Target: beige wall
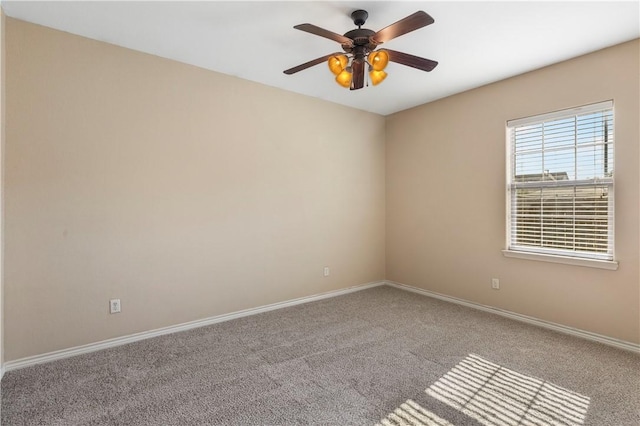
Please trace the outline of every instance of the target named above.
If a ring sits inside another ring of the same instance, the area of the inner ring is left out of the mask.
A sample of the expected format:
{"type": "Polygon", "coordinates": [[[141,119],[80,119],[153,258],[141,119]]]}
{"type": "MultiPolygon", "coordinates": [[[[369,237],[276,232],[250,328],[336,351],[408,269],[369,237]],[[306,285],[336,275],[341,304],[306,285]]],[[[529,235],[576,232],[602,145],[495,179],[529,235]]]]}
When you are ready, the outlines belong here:
{"type": "Polygon", "coordinates": [[[386,162],[387,279],[448,295],[636,343],[640,342],[639,207],[639,115],[639,44],[637,40],[392,115],[387,119],[386,162]],[[505,246],[505,124],[508,120],[609,99],[615,101],[615,204],[615,253],[620,269],[612,271],[503,257],[501,251],[505,246]],[[491,290],[491,277],[500,278],[501,290],[491,290]]]}
{"type": "Polygon", "coordinates": [[[6,235],[5,325],[6,361],[211,316],[384,279],[384,155],[385,117],[355,110],[12,19],[7,19],[6,235]],[[123,313],[108,315],[108,299],[121,297],[123,313]],[[331,267],[331,276],[324,278],[323,266],[331,267]]]}

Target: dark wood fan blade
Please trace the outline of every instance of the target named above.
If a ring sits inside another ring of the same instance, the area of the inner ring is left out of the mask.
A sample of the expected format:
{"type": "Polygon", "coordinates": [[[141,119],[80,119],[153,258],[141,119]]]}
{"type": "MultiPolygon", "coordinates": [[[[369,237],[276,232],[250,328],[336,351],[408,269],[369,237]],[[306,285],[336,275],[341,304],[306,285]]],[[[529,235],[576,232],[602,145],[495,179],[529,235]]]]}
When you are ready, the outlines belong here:
{"type": "Polygon", "coordinates": [[[336,52],[315,59],[284,71],[285,74],[290,75],[306,69],[326,61],[332,56],[336,55],[340,55],[343,53],[334,53],[336,52]]]}
{"type": "Polygon", "coordinates": [[[349,38],[344,36],[324,29],[308,23],[297,25],[293,27],[293,28],[326,38],[337,42],[344,45],[344,44],[352,46],[354,41],[349,38]]]}
{"type": "Polygon", "coordinates": [[[394,23],[379,31],[371,37],[371,41],[377,44],[384,43],[392,39],[434,23],[434,19],[429,15],[423,11],[419,11],[411,15],[410,15],[403,19],[394,23]]]}
{"type": "Polygon", "coordinates": [[[384,49],[389,55],[389,60],[394,62],[428,72],[434,69],[438,64],[438,62],[409,54],[388,49],[384,49]]]}
{"type": "Polygon", "coordinates": [[[356,90],[360,89],[364,87],[365,75],[365,66],[364,61],[354,61],[352,64],[352,84],[350,90],[356,90]]]}

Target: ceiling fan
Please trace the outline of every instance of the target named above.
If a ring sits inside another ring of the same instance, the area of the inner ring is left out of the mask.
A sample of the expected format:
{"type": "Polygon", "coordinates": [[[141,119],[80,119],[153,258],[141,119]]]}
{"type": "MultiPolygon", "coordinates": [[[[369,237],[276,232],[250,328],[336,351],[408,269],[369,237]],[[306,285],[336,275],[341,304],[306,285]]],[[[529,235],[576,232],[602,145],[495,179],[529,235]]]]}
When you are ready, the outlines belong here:
{"type": "Polygon", "coordinates": [[[357,90],[363,88],[365,84],[365,67],[368,67],[369,77],[373,85],[379,84],[387,75],[384,69],[390,61],[428,72],[432,70],[437,66],[438,62],[409,54],[388,49],[382,49],[376,50],[379,45],[400,36],[434,23],[434,19],[423,11],[416,12],[376,32],[369,29],[362,28],[369,14],[364,10],[356,10],[351,14],[354,24],[359,28],[346,32],[343,36],[308,23],[297,25],[293,28],[339,42],[345,53],[335,52],[315,59],[284,71],[285,74],[290,75],[327,61],[330,69],[336,76],[337,83],[352,90],[357,90]]]}

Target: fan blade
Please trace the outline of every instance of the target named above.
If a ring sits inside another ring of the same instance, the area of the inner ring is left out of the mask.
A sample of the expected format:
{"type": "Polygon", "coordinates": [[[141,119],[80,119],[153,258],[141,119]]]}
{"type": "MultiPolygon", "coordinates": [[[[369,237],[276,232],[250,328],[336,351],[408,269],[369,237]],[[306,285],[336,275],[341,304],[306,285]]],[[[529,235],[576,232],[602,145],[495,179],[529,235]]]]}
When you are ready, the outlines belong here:
{"type": "Polygon", "coordinates": [[[310,61],[284,71],[285,74],[290,75],[306,69],[326,61],[332,56],[336,55],[340,55],[343,53],[333,53],[320,57],[310,61]]]}
{"type": "Polygon", "coordinates": [[[434,19],[429,15],[423,11],[419,11],[411,15],[410,15],[403,19],[394,23],[379,31],[371,37],[371,41],[377,44],[384,43],[392,39],[434,23],[434,19]]]}
{"type": "Polygon", "coordinates": [[[356,90],[360,89],[364,87],[365,73],[364,75],[365,70],[364,61],[353,61],[352,66],[352,84],[350,90],[356,90]]]}
{"type": "Polygon", "coordinates": [[[434,69],[438,64],[438,62],[409,54],[388,49],[384,49],[389,55],[389,60],[394,62],[428,72],[434,69]]]}
{"type": "Polygon", "coordinates": [[[293,28],[326,38],[337,42],[343,45],[353,46],[353,40],[349,38],[344,36],[324,29],[308,23],[297,25],[293,27],[293,28]]]}

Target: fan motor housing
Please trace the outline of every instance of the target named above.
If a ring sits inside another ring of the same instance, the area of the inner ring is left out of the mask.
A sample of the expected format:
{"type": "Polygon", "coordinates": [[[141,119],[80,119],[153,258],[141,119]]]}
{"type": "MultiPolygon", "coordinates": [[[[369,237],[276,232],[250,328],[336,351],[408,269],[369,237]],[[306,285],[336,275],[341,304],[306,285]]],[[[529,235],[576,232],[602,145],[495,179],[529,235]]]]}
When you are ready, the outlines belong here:
{"type": "Polygon", "coordinates": [[[376,33],[372,30],[366,29],[362,29],[358,28],[347,32],[344,36],[353,40],[353,46],[342,45],[344,51],[351,54],[355,47],[360,46],[364,47],[370,51],[376,49],[376,44],[372,43],[370,38],[376,33]]]}

